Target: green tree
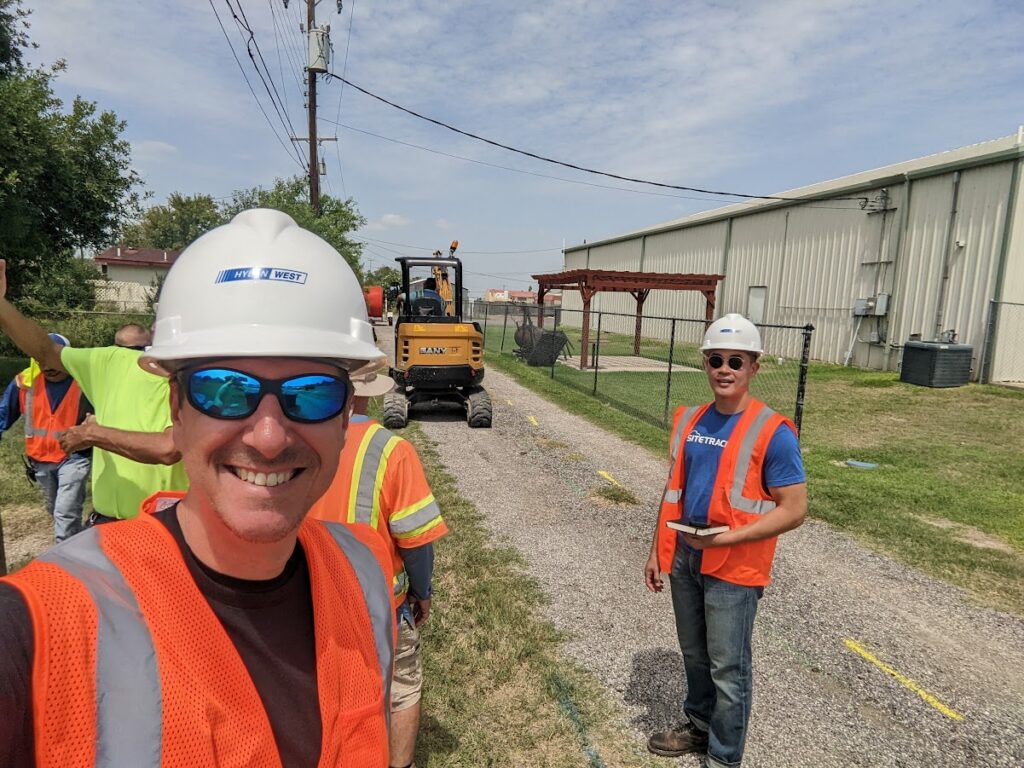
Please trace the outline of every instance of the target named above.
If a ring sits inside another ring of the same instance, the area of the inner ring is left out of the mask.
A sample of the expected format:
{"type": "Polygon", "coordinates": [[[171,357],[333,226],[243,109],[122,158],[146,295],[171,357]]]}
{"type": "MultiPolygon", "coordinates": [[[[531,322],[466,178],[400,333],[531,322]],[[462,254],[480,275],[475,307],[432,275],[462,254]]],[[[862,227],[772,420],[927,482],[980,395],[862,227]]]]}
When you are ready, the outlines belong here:
{"type": "Polygon", "coordinates": [[[169,250],[181,250],[202,234],[225,222],[224,216],[211,196],[207,194],[185,195],[175,192],[170,195],[166,204],[152,207],[145,211],[139,221],[128,225],[122,231],[121,239],[125,244],[133,247],[154,248],[169,250]]]}
{"type": "Polygon", "coordinates": [[[140,178],[130,166],[130,144],[121,137],[126,124],[110,111],[98,111],[96,104],[76,97],[69,110],[53,93],[52,82],[65,68],[62,61],[49,68],[26,69],[19,51],[29,45],[23,13],[17,0],[0,0],[0,256],[9,262],[9,296],[16,299],[26,294],[26,287],[34,276],[53,275],[74,259],[74,249],[100,248],[110,243],[126,219],[138,215],[140,178]]]}
{"type": "Polygon", "coordinates": [[[391,289],[401,285],[401,273],[398,269],[388,266],[381,266],[374,270],[366,273],[363,283],[364,286],[377,285],[384,287],[386,293],[391,289]]]}
{"type": "Polygon", "coordinates": [[[342,201],[327,195],[320,196],[321,215],[317,218],[309,202],[305,178],[299,176],[286,179],[276,179],[271,189],[254,188],[235,192],[231,200],[221,208],[227,219],[248,208],[261,207],[279,210],[288,214],[301,226],[314,232],[328,242],[345,257],[358,278],[362,279],[362,267],[360,261],[362,245],[348,238],[347,234],[365,225],[365,220],[359,213],[352,198],[342,201]]]}

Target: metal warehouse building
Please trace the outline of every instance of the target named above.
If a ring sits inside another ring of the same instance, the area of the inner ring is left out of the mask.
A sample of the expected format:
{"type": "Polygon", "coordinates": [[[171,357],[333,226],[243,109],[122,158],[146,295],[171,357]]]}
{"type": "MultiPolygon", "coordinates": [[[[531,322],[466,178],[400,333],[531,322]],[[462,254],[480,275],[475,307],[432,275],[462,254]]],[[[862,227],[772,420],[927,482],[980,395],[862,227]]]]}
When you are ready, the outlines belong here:
{"type": "MultiPolygon", "coordinates": [[[[954,330],[959,343],[973,346],[972,379],[996,382],[1024,382],[1024,177],[1024,126],[1016,135],[789,191],[769,199],[717,209],[614,237],[565,249],[564,268],[725,275],[717,294],[717,315],[738,310],[760,324],[815,325],[812,359],[885,370],[897,370],[906,339],[941,340],[954,330]]],[[[643,308],[646,316],[704,318],[704,299],[700,294],[652,291],[643,308]]],[[[602,293],[597,295],[591,309],[633,315],[636,303],[628,293],[602,293]]],[[[579,294],[565,292],[563,308],[580,309],[579,294]]],[[[633,319],[623,316],[621,332],[632,331],[633,319]]],[[[794,356],[799,350],[770,349],[771,354],[794,356]]]]}

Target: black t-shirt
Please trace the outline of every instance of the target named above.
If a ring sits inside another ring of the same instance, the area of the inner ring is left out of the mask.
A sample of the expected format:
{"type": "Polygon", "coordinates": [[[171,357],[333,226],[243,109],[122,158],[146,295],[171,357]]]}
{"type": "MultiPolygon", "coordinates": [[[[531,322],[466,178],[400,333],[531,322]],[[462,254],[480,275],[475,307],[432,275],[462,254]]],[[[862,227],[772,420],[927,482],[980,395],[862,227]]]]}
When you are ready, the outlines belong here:
{"type": "MultiPolygon", "coordinates": [[[[182,552],[189,571],[240,654],[267,711],[283,765],[314,768],[319,760],[322,731],[319,710],[312,601],[308,567],[299,544],[279,577],[264,581],[246,581],[214,572],[196,559],[184,540],[175,506],[154,515],[168,528],[182,552]]],[[[29,614],[18,590],[0,582],[0,764],[6,768],[32,768],[35,764],[31,700],[33,633],[29,614]]]]}

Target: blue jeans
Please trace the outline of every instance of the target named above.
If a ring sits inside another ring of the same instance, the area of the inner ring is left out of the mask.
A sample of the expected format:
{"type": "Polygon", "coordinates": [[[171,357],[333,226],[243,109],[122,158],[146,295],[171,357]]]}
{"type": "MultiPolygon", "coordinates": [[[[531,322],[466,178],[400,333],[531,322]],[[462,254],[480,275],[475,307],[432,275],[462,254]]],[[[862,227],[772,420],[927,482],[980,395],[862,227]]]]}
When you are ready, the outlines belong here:
{"type": "Polygon", "coordinates": [[[54,520],[54,539],[57,544],[83,530],[82,513],[87,483],[91,466],[91,458],[73,454],[64,461],[59,463],[34,462],[36,477],[44,493],[47,511],[54,520]]]}
{"type": "Polygon", "coordinates": [[[702,553],[680,549],[676,553],[670,578],[674,614],[687,682],[687,693],[684,703],[684,713],[696,727],[709,733],[709,744],[706,765],[712,768],[741,765],[752,699],[751,635],[758,602],[764,588],[741,586],[700,574],[702,553]]]}

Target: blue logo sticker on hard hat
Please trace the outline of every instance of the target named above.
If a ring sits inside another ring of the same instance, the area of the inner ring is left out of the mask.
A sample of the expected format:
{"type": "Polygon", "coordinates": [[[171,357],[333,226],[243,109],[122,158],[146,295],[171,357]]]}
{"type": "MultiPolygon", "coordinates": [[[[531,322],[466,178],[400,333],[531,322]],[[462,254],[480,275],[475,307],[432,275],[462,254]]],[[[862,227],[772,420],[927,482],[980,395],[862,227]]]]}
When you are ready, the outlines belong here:
{"type": "Polygon", "coordinates": [[[240,267],[222,270],[218,273],[214,284],[230,282],[253,280],[262,281],[266,280],[305,284],[309,273],[282,268],[270,267],[240,267]]]}

